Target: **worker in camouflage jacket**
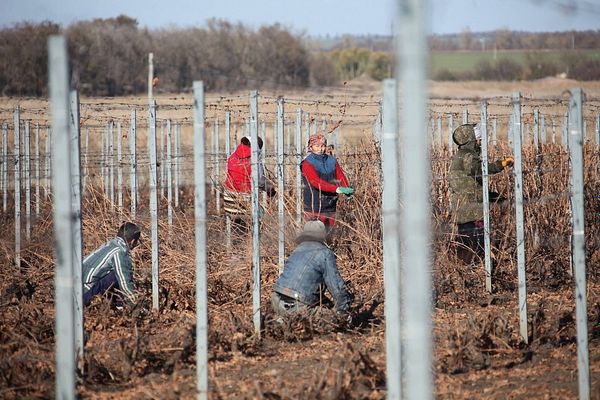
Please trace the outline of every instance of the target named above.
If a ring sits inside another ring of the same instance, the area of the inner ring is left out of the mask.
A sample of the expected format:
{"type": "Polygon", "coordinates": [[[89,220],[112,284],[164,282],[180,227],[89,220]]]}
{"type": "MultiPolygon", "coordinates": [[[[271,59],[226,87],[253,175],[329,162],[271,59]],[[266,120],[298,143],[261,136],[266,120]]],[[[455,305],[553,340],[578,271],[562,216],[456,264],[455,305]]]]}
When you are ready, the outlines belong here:
{"type": "MultiPolygon", "coordinates": [[[[471,263],[476,255],[481,256],[484,250],[483,217],[482,161],[480,155],[481,150],[480,143],[481,138],[479,129],[476,124],[463,124],[455,129],[453,133],[453,141],[459,147],[452,159],[449,174],[449,184],[451,192],[451,209],[455,222],[458,226],[459,255],[466,263],[471,263]]],[[[504,169],[512,166],[514,161],[512,157],[507,157],[503,159],[488,163],[488,174],[494,174],[499,173],[504,169]]],[[[490,193],[490,202],[496,201],[499,197],[497,193],[490,193]]]]}
{"type": "Polygon", "coordinates": [[[120,309],[125,304],[131,308],[136,304],[136,298],[133,281],[133,269],[130,252],[139,244],[141,232],[139,227],[134,223],[126,222],[118,229],[117,236],[98,248],[84,259],[82,275],[83,281],[83,303],[87,306],[94,297],[108,292],[112,295],[113,304],[120,309]]]}

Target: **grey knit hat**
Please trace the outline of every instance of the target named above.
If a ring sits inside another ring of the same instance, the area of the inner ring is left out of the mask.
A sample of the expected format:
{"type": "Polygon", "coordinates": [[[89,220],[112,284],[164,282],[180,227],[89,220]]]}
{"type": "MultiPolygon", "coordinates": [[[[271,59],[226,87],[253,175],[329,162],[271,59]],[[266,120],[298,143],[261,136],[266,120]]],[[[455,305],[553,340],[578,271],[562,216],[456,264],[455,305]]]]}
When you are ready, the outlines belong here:
{"type": "Polygon", "coordinates": [[[325,242],[327,234],[325,226],[322,221],[317,220],[312,221],[308,221],[304,226],[303,230],[296,239],[296,242],[299,243],[305,241],[314,241],[325,242]]]}

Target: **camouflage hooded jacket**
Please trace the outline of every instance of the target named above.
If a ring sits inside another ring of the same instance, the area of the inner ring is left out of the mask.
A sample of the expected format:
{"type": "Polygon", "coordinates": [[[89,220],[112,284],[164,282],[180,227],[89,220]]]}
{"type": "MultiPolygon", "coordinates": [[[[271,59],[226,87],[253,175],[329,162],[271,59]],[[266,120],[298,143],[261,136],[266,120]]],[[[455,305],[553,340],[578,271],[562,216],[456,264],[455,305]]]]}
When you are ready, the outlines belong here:
{"type": "MultiPolygon", "coordinates": [[[[451,210],[458,224],[466,223],[483,219],[483,200],[482,173],[480,153],[480,147],[473,141],[460,146],[452,159],[449,173],[451,196],[451,210]]],[[[492,163],[488,163],[488,174],[494,174],[503,170],[501,159],[492,163]]]]}

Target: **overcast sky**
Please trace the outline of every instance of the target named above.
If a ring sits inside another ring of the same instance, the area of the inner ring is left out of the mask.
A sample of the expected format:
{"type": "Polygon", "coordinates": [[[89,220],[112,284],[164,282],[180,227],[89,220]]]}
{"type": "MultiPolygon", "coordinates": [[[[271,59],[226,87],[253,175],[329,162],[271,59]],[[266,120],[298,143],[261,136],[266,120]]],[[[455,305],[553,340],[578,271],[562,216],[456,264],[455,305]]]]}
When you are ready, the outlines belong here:
{"type": "MultiPolygon", "coordinates": [[[[0,0],[0,26],[7,26],[24,21],[37,22],[48,20],[66,25],[78,20],[113,17],[123,13],[138,20],[140,25],[154,28],[174,25],[183,27],[204,25],[208,18],[220,18],[254,27],[278,22],[296,32],[305,32],[310,35],[363,34],[390,34],[395,0],[0,0]]],[[[473,32],[494,30],[504,28],[527,31],[600,30],[600,0],[430,0],[432,19],[431,29],[433,33],[457,33],[469,28],[473,32]]]]}

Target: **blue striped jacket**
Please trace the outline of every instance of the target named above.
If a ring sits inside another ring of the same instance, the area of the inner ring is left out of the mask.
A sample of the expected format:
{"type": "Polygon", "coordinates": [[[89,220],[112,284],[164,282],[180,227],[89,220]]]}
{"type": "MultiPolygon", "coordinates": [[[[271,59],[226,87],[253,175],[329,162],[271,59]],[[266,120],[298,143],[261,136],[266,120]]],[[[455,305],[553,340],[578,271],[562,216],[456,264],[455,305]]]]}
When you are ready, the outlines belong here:
{"type": "Polygon", "coordinates": [[[120,237],[115,237],[86,257],[83,261],[83,272],[82,276],[83,282],[83,292],[84,294],[91,289],[94,284],[112,271],[116,272],[115,273],[119,288],[123,295],[126,302],[130,305],[136,304],[136,297],[134,291],[132,262],[126,242],[120,237]]]}

